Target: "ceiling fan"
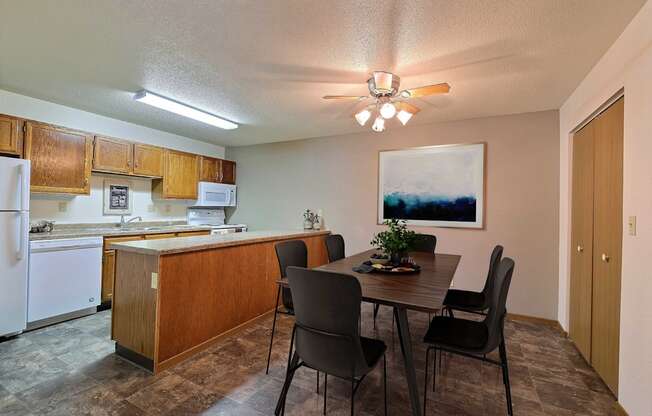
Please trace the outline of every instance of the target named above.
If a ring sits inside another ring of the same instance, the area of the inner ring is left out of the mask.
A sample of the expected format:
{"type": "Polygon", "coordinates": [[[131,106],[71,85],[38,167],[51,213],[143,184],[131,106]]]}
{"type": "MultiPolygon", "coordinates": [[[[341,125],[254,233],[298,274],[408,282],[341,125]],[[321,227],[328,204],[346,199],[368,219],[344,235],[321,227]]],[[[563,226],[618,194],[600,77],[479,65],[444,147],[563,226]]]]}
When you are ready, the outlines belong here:
{"type": "Polygon", "coordinates": [[[405,89],[399,92],[400,77],[389,72],[375,70],[367,82],[370,94],[366,96],[325,95],[322,99],[351,100],[361,101],[371,99],[376,100],[354,115],[357,122],[363,127],[375,111],[377,115],[372,125],[372,131],[381,132],[385,130],[385,121],[396,116],[400,122],[404,125],[410,120],[412,116],[419,112],[419,108],[405,101],[406,99],[428,96],[448,93],[451,86],[447,83],[434,84],[411,89],[405,89]]]}

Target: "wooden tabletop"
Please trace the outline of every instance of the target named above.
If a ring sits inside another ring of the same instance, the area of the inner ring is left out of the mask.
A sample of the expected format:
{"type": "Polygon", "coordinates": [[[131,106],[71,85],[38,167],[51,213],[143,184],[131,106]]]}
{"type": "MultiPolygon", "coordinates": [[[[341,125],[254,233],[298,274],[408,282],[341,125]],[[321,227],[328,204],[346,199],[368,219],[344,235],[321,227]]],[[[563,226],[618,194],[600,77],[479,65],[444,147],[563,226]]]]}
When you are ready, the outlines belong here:
{"type": "MultiPolygon", "coordinates": [[[[361,285],[363,301],[435,313],[442,308],[444,298],[449,288],[460,260],[460,255],[413,252],[409,254],[422,269],[419,273],[412,274],[394,275],[375,273],[356,273],[351,269],[370,259],[371,255],[377,252],[376,250],[370,250],[321,266],[316,269],[352,275],[358,279],[361,285]]],[[[279,283],[287,285],[286,279],[282,279],[279,283]]]]}

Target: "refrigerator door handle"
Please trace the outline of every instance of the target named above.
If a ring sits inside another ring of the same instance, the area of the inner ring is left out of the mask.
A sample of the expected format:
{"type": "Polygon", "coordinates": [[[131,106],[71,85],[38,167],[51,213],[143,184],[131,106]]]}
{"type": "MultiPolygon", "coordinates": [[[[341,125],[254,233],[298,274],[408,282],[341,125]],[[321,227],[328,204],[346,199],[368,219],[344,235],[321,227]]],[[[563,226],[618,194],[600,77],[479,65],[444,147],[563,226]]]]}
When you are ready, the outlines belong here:
{"type": "Polygon", "coordinates": [[[20,211],[26,211],[28,210],[27,206],[27,202],[29,197],[28,188],[28,178],[25,171],[25,165],[21,163],[18,167],[18,171],[20,194],[20,211]]]}
{"type": "Polygon", "coordinates": [[[27,250],[27,242],[25,238],[26,220],[27,215],[28,217],[28,212],[19,212],[20,218],[20,222],[19,235],[18,242],[19,240],[19,245],[16,257],[17,257],[17,260],[22,260],[25,258],[25,254],[27,250]]]}

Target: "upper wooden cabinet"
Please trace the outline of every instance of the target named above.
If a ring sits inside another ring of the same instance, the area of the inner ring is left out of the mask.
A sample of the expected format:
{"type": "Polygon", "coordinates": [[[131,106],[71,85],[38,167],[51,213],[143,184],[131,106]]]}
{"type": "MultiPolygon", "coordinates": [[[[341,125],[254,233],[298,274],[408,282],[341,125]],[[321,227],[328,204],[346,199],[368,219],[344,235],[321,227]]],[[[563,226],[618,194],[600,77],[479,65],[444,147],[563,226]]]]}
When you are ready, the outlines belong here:
{"type": "Polygon", "coordinates": [[[200,181],[230,184],[235,184],[235,162],[203,156],[200,156],[200,181]]]}
{"type": "Polygon", "coordinates": [[[165,153],[164,172],[163,179],[154,183],[154,190],[161,198],[170,199],[197,199],[199,176],[199,161],[200,157],[197,155],[165,149],[165,153]]]}
{"type": "Polygon", "coordinates": [[[211,157],[201,156],[200,159],[200,181],[205,182],[219,182],[220,172],[220,165],[219,160],[211,157]]]}
{"type": "Polygon", "coordinates": [[[93,170],[103,172],[125,174],[130,174],[132,171],[133,157],[133,144],[129,142],[117,139],[99,136],[95,136],[93,156],[93,170]]]}
{"type": "Polygon", "coordinates": [[[0,115],[0,154],[22,155],[22,136],[19,132],[19,119],[10,116],[0,115]]]}
{"type": "Polygon", "coordinates": [[[232,161],[226,160],[220,160],[221,169],[221,173],[219,182],[227,184],[235,184],[236,178],[236,163],[232,161]]]}
{"type": "Polygon", "coordinates": [[[25,123],[26,128],[25,139],[25,158],[31,161],[31,190],[35,192],[81,194],[89,195],[92,158],[93,138],[89,134],[60,127],[29,121],[25,123]]]}
{"type": "Polygon", "coordinates": [[[162,177],[164,169],[164,152],[162,148],[141,144],[134,144],[134,159],[133,172],[135,175],[151,177],[162,177]]]}

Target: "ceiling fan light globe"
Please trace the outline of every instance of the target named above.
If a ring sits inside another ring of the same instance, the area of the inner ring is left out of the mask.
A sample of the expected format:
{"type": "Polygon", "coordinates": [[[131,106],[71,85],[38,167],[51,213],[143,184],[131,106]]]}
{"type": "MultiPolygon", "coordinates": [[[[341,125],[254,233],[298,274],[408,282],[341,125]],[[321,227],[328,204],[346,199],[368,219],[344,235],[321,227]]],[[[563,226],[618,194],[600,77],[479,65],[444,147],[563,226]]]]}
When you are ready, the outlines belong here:
{"type": "Polygon", "coordinates": [[[413,114],[407,111],[403,110],[402,110],[398,112],[397,117],[400,122],[404,125],[408,124],[407,123],[411,118],[413,114]]]}
{"type": "Polygon", "coordinates": [[[394,104],[390,102],[387,102],[381,106],[380,111],[381,116],[386,119],[390,119],[396,115],[396,108],[394,104]]]}
{"type": "Polygon", "coordinates": [[[385,120],[382,116],[378,116],[375,120],[372,126],[372,130],[376,132],[381,132],[385,130],[385,120]]]}
{"type": "Polygon", "coordinates": [[[371,112],[369,110],[365,109],[355,114],[356,121],[361,125],[359,126],[364,126],[371,116],[371,112]]]}

